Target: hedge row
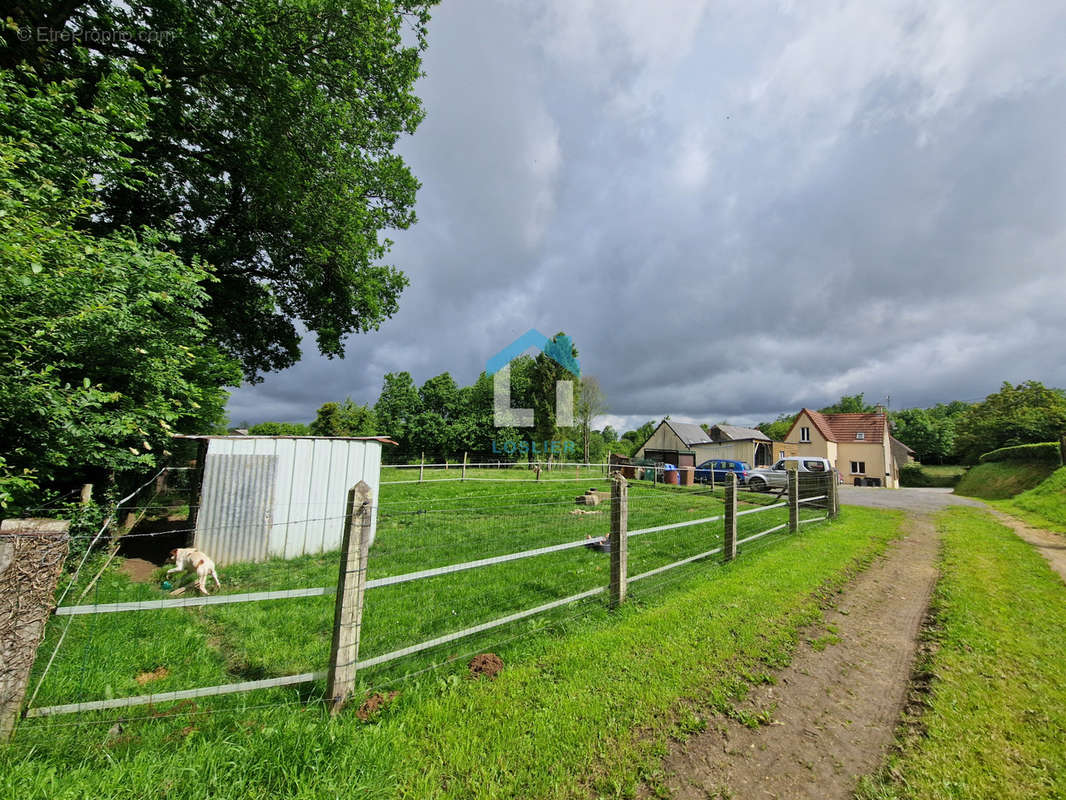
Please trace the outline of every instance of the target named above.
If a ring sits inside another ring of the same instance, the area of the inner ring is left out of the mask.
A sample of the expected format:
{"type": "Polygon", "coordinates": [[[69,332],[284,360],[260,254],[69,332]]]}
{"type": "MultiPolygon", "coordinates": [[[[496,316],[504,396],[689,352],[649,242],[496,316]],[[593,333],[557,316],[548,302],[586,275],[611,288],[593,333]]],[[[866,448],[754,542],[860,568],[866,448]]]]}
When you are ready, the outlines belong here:
{"type": "Polygon", "coordinates": [[[1000,448],[986,453],[978,457],[981,463],[1004,461],[1010,460],[1062,464],[1060,446],[1058,442],[1048,442],[1044,443],[1026,444],[1000,448]]]}
{"type": "Polygon", "coordinates": [[[906,488],[952,488],[958,483],[962,476],[961,474],[945,475],[931,475],[923,471],[922,465],[918,463],[908,463],[900,467],[899,472],[900,486],[906,488]]]}

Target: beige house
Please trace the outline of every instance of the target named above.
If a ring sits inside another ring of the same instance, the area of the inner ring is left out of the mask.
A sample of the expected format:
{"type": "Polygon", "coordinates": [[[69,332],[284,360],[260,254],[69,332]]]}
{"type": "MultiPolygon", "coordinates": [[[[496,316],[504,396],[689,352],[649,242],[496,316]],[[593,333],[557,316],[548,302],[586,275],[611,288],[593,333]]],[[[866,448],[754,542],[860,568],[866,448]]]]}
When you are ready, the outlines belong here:
{"type": "Polygon", "coordinates": [[[805,408],[800,412],[785,438],[784,447],[790,450],[789,455],[808,455],[828,458],[836,467],[845,483],[860,485],[876,485],[894,488],[899,487],[899,466],[912,459],[908,448],[891,436],[887,416],[880,408],[874,413],[856,413],[824,414],[805,408]]]}

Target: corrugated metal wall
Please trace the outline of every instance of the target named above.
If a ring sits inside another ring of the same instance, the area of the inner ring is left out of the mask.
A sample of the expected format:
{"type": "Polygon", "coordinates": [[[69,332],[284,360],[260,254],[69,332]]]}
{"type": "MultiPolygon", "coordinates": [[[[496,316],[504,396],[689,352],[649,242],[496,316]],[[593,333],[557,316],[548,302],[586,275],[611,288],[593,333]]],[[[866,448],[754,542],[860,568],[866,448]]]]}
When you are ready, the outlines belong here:
{"type": "MultiPolygon", "coordinates": [[[[221,565],[243,561],[259,561],[274,557],[290,558],[337,549],[342,540],[348,490],[362,479],[370,486],[375,507],[378,499],[381,447],[380,442],[321,438],[223,437],[209,439],[194,544],[221,565]]],[[[376,532],[376,514],[372,515],[371,542],[376,532]]]]}

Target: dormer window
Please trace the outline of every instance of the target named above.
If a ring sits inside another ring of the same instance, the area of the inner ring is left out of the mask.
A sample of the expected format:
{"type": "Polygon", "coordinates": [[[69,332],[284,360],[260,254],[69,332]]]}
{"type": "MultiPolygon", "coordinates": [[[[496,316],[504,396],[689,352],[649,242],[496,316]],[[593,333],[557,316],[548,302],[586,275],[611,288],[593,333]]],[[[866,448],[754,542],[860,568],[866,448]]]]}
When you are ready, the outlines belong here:
{"type": "Polygon", "coordinates": [[[863,432],[857,432],[855,436],[856,440],[864,440],[865,438],[865,433],[863,432]]]}
{"type": "Polygon", "coordinates": [[[800,441],[808,444],[811,440],[810,431],[810,427],[801,427],[800,434],[800,441]]]}

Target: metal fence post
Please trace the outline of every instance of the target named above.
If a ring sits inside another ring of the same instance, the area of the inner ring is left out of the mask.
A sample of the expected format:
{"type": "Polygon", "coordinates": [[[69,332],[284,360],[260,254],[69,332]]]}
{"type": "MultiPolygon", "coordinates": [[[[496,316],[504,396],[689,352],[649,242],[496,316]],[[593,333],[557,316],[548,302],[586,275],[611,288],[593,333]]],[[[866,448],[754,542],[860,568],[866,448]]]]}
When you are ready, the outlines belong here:
{"type": "Polygon", "coordinates": [[[797,533],[799,526],[799,502],[798,469],[790,469],[787,471],[788,491],[788,510],[789,516],[788,527],[789,533],[797,533]]]}
{"type": "Polygon", "coordinates": [[[371,526],[373,512],[371,489],[365,481],[361,481],[349,491],[347,519],[342,544],[342,555],[336,592],[335,616],[327,684],[327,695],[330,699],[331,715],[339,713],[355,686],[371,526]]]}
{"type": "Polygon", "coordinates": [[[49,617],[54,606],[55,590],[68,549],[70,522],[65,520],[31,519],[5,520],[0,527],[0,744],[6,744],[12,737],[25,695],[31,669],[49,617]]]}
{"type": "Polygon", "coordinates": [[[723,560],[727,562],[735,559],[737,552],[737,479],[735,473],[730,473],[725,483],[724,501],[725,505],[724,514],[724,537],[723,560]]]}
{"type": "Polygon", "coordinates": [[[627,481],[619,471],[613,475],[612,488],[611,528],[609,537],[610,547],[610,583],[609,590],[611,607],[616,607],[625,601],[627,584],[627,535],[628,513],[628,488],[627,481]]]}

